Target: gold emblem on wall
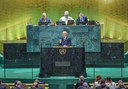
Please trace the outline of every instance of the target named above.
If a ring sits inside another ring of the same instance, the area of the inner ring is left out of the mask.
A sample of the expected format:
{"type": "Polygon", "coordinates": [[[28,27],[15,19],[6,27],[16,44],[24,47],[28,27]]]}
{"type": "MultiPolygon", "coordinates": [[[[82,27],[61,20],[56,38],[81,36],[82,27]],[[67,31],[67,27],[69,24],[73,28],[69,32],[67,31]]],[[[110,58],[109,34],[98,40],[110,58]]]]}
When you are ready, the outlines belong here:
{"type": "Polygon", "coordinates": [[[65,55],[66,53],[66,49],[62,49],[64,48],[60,49],[59,48],[59,52],[61,55],[65,55]]]}

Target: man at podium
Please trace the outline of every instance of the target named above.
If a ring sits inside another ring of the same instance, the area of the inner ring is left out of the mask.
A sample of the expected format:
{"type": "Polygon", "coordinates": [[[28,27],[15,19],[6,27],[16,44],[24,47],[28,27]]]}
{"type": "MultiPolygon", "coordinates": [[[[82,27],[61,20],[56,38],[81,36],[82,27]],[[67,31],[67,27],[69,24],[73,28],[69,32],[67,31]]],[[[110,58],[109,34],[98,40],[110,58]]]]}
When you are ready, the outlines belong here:
{"type": "Polygon", "coordinates": [[[63,31],[62,35],[63,35],[59,40],[59,46],[65,46],[63,47],[71,46],[71,38],[67,36],[67,32],[65,31],[63,31]]]}

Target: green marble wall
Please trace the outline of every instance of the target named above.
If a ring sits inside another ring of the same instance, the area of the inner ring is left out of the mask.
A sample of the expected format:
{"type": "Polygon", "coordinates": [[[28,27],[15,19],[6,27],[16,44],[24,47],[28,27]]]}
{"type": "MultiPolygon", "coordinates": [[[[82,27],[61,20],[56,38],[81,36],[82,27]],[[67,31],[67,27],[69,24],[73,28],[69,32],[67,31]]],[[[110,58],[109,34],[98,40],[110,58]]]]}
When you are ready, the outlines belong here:
{"type": "Polygon", "coordinates": [[[60,45],[59,44],[59,40],[61,36],[62,38],[62,33],[63,31],[67,31],[68,32],[68,36],[71,38],[72,46],[75,47],[83,47],[85,48],[85,52],[101,52],[100,39],[100,25],[95,25],[89,26],[91,25],[81,26],[61,26],[63,25],[57,26],[38,26],[28,25],[27,28],[27,52],[40,52],[40,48],[48,47],[52,47],[60,45]]]}

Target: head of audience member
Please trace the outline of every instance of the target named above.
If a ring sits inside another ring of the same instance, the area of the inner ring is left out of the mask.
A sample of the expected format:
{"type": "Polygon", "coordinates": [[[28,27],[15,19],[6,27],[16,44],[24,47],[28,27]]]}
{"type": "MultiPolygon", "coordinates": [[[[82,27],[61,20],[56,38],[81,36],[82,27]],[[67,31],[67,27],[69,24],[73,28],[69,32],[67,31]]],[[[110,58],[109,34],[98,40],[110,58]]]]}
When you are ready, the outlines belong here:
{"type": "Polygon", "coordinates": [[[83,86],[84,89],[90,89],[89,85],[87,84],[89,83],[84,82],[82,86],[83,86]]]}
{"type": "Polygon", "coordinates": [[[16,86],[16,87],[21,88],[22,88],[22,84],[21,81],[17,81],[16,86]]]}
{"type": "Polygon", "coordinates": [[[101,75],[97,75],[96,77],[96,81],[101,80],[102,79],[101,75]]]}
{"type": "Polygon", "coordinates": [[[38,88],[38,86],[39,80],[35,80],[33,83],[32,87],[34,88],[38,88]]]}
{"type": "Polygon", "coordinates": [[[38,83],[36,82],[34,82],[32,86],[34,88],[38,88],[38,83]]]}
{"type": "Polygon", "coordinates": [[[79,16],[80,18],[84,16],[85,15],[81,12],[79,12],[79,16]]]}
{"type": "Polygon", "coordinates": [[[64,15],[67,19],[69,15],[69,11],[65,11],[64,14],[64,15]]]}
{"type": "Polygon", "coordinates": [[[112,83],[112,78],[109,76],[108,76],[105,81],[107,83],[112,83]]]}
{"type": "Polygon", "coordinates": [[[99,84],[100,83],[102,78],[101,75],[97,75],[99,76],[96,76],[96,82],[97,80],[99,84]]]}
{"type": "Polygon", "coordinates": [[[67,32],[65,31],[63,31],[62,35],[64,36],[62,37],[67,37],[67,32]]]}
{"type": "Polygon", "coordinates": [[[34,82],[39,83],[39,80],[36,79],[34,82]]]}
{"type": "Polygon", "coordinates": [[[83,75],[81,75],[79,79],[79,81],[84,81],[85,79],[83,75]]]}
{"type": "Polygon", "coordinates": [[[119,88],[120,87],[124,87],[124,84],[122,80],[119,80],[118,83],[119,88]]]}
{"type": "Polygon", "coordinates": [[[34,84],[30,87],[33,89],[37,89],[38,88],[39,80],[36,80],[32,83],[34,84]]]}
{"type": "Polygon", "coordinates": [[[46,13],[42,13],[42,18],[44,19],[48,18],[47,17],[46,13]]]}

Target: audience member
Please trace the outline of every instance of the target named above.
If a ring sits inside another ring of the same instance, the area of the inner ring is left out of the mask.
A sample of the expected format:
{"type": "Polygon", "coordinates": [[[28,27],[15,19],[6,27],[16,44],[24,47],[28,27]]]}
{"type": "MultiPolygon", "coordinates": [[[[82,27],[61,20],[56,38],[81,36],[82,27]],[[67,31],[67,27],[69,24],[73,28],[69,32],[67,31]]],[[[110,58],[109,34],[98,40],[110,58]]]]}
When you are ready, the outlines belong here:
{"type": "Polygon", "coordinates": [[[117,85],[116,89],[126,89],[122,80],[119,80],[118,83],[118,87],[117,85]]]}
{"type": "Polygon", "coordinates": [[[116,87],[115,81],[114,83],[111,78],[111,77],[108,76],[105,81],[106,86],[107,86],[111,89],[115,89],[116,87]]]}
{"type": "Polygon", "coordinates": [[[15,88],[18,80],[15,80],[14,85],[15,88]]]}
{"type": "Polygon", "coordinates": [[[38,88],[39,80],[35,80],[32,85],[30,89],[37,89],[38,88]]]}
{"type": "Polygon", "coordinates": [[[78,89],[79,86],[79,88],[84,86],[82,85],[85,83],[87,83],[90,88],[90,86],[88,82],[85,82],[85,80],[84,76],[81,75],[79,78],[79,81],[76,83],[75,88],[76,89],[78,89]]]}
{"type": "Polygon", "coordinates": [[[93,88],[94,89],[99,86],[101,85],[101,81],[102,77],[99,75],[95,77],[97,78],[96,79],[94,83],[93,88]]]}
{"type": "Polygon", "coordinates": [[[101,79],[100,86],[98,86],[94,89],[110,89],[107,85],[106,87],[105,80],[103,79],[101,79]]]}
{"type": "Polygon", "coordinates": [[[22,85],[21,81],[15,81],[14,86],[14,88],[12,89],[24,89],[22,86],[22,85]]]}

